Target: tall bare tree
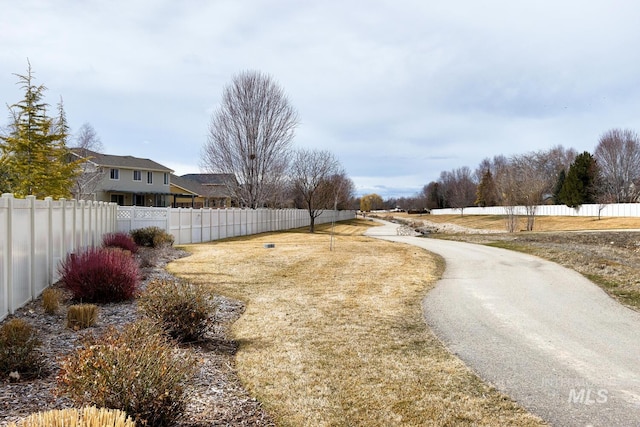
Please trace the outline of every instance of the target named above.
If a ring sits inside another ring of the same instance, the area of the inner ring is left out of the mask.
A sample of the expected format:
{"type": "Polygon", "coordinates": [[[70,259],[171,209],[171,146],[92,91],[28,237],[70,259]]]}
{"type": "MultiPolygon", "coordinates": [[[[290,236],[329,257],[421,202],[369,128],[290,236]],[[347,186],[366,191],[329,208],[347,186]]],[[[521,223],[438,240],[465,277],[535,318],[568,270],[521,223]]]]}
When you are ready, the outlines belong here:
{"type": "Polygon", "coordinates": [[[80,149],[89,151],[97,153],[103,153],[104,148],[101,140],[97,133],[91,124],[85,121],[78,130],[75,136],[75,147],[80,149]]]}
{"type": "Polygon", "coordinates": [[[355,190],[355,185],[352,179],[347,176],[346,172],[342,171],[330,177],[330,186],[335,190],[334,209],[337,210],[348,210],[353,209],[354,196],[355,190]]]}
{"type": "Polygon", "coordinates": [[[595,150],[594,155],[601,173],[602,181],[607,198],[618,203],[626,203],[637,202],[640,192],[640,140],[636,132],[628,129],[612,129],[602,135],[595,150]]]}
{"type": "Polygon", "coordinates": [[[446,172],[442,172],[440,176],[439,182],[444,191],[445,203],[448,207],[455,209],[459,209],[462,215],[466,207],[473,206],[476,199],[476,184],[473,180],[471,170],[467,167],[462,167],[446,172]]]}
{"type": "Polygon", "coordinates": [[[331,209],[336,203],[342,189],[338,187],[344,180],[335,178],[344,174],[339,162],[331,152],[324,150],[316,150],[300,149],[295,152],[290,171],[290,179],[295,193],[302,201],[310,216],[310,233],[314,232],[315,220],[326,209],[331,209]]]}
{"type": "Polygon", "coordinates": [[[91,124],[85,121],[75,135],[75,145],[72,152],[81,159],[80,168],[80,173],[76,179],[72,191],[73,197],[78,200],[93,200],[95,195],[95,190],[105,175],[106,171],[93,162],[95,156],[103,152],[103,146],[100,138],[91,124]]]}
{"type": "Polygon", "coordinates": [[[282,89],[270,76],[256,71],[246,71],[238,74],[224,90],[221,105],[211,118],[208,137],[202,151],[201,168],[210,173],[234,174],[237,183],[228,188],[241,205],[253,208],[263,207],[273,198],[275,191],[281,191],[284,187],[285,174],[290,156],[290,148],[298,121],[298,116],[282,89]]]}

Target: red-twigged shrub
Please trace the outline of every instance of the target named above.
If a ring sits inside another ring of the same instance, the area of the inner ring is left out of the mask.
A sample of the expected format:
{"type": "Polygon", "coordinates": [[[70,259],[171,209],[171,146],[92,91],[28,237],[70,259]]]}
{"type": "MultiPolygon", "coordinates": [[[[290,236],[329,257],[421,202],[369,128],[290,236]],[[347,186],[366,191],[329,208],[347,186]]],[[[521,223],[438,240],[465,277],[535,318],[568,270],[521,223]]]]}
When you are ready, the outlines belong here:
{"type": "Polygon", "coordinates": [[[117,232],[115,233],[108,233],[103,236],[103,247],[118,248],[128,251],[135,255],[138,249],[137,245],[129,233],[117,232]]]}
{"type": "Polygon", "coordinates": [[[98,303],[117,302],[134,298],[140,282],[140,272],[136,260],[129,254],[119,249],[97,248],[90,248],[85,251],[76,255],[71,254],[60,264],[59,271],[63,285],[72,292],[74,300],[79,300],[83,302],[98,303]]]}

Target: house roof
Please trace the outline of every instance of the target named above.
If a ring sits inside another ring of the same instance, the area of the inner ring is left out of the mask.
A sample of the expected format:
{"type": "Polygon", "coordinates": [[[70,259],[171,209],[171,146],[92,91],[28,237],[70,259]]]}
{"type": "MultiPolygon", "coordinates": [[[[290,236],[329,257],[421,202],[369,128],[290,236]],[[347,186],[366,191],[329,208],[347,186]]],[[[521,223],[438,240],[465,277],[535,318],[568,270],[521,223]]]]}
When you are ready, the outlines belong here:
{"type": "Polygon", "coordinates": [[[200,184],[209,186],[210,185],[219,185],[224,186],[230,183],[235,183],[237,178],[232,174],[186,174],[181,176],[183,178],[198,182],[200,184]]]}
{"type": "Polygon", "coordinates": [[[227,188],[227,183],[237,182],[233,174],[186,174],[179,177],[171,175],[172,183],[173,184],[174,176],[180,180],[175,183],[181,187],[194,192],[205,197],[209,197],[224,198],[229,197],[229,192],[227,188]],[[198,191],[194,191],[195,187],[199,189],[198,191]],[[185,184],[183,185],[177,183],[179,183],[185,184]]]}
{"type": "Polygon", "coordinates": [[[201,196],[204,192],[204,189],[201,184],[196,181],[188,179],[178,176],[174,174],[170,174],[170,184],[188,192],[201,196]]]}
{"type": "Polygon", "coordinates": [[[131,156],[123,156],[102,154],[89,150],[78,148],[70,148],[71,152],[75,155],[81,158],[89,158],[89,161],[99,166],[112,168],[135,169],[166,172],[173,172],[173,170],[149,159],[139,158],[131,156]]]}

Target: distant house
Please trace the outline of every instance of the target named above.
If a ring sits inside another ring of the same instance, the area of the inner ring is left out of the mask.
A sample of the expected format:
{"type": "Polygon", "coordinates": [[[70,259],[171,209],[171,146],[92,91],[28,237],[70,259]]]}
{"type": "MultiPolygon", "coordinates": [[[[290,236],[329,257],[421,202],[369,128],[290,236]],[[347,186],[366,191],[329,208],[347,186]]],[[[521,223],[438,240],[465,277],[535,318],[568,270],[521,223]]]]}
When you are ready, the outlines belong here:
{"type": "Polygon", "coordinates": [[[82,172],[77,184],[72,191],[74,198],[81,200],[92,200],[118,203],[123,206],[152,206],[163,207],[170,206],[172,199],[172,194],[170,190],[170,175],[174,171],[152,160],[130,156],[120,156],[103,154],[84,149],[71,148],[72,155],[85,160],[82,166],[82,172]]]}
{"type": "Polygon", "coordinates": [[[228,188],[238,184],[233,174],[187,174],[179,177],[171,175],[171,190],[174,195],[173,204],[174,207],[190,207],[221,208],[237,206],[228,188]]]}

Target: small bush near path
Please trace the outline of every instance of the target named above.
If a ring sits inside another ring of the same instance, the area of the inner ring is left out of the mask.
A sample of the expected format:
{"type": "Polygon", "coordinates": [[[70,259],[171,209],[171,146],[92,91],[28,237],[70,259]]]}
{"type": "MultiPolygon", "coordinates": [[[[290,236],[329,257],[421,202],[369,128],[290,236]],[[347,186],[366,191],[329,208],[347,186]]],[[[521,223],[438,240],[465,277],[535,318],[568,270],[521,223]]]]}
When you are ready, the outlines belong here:
{"type": "Polygon", "coordinates": [[[174,242],[173,236],[161,228],[153,226],[143,228],[134,230],[130,233],[136,244],[140,246],[151,247],[172,246],[174,242]]]}
{"type": "Polygon", "coordinates": [[[128,253],[118,249],[98,248],[90,248],[78,254],[69,254],[59,267],[62,285],[72,293],[74,300],[95,303],[103,303],[124,301],[133,298],[137,292],[140,281],[140,272],[137,262],[128,253]]]}
{"type": "Polygon", "coordinates": [[[134,254],[138,251],[138,247],[133,239],[130,234],[122,232],[118,232],[114,233],[110,233],[103,236],[103,247],[112,248],[119,248],[123,250],[128,251],[134,254]]]}
{"type": "Polygon", "coordinates": [[[148,320],[140,320],[124,327],[121,331],[111,328],[99,337],[88,336],[76,352],[63,360],[58,379],[59,391],[81,405],[91,405],[119,409],[130,415],[141,425],[160,426],[171,426],[183,413],[187,400],[186,391],[194,372],[196,360],[185,352],[177,352],[154,323],[148,320]]]}
{"type": "Polygon", "coordinates": [[[138,302],[138,306],[145,315],[158,322],[171,337],[181,342],[192,342],[202,339],[211,321],[215,308],[211,298],[207,292],[203,292],[201,287],[192,284],[186,281],[173,278],[166,278],[152,281],[148,283],[144,292],[138,302]]]}
{"type": "Polygon", "coordinates": [[[36,377],[42,374],[42,358],[38,350],[41,343],[33,326],[25,320],[17,318],[13,318],[0,326],[0,374],[13,380],[17,380],[36,377]]]}

